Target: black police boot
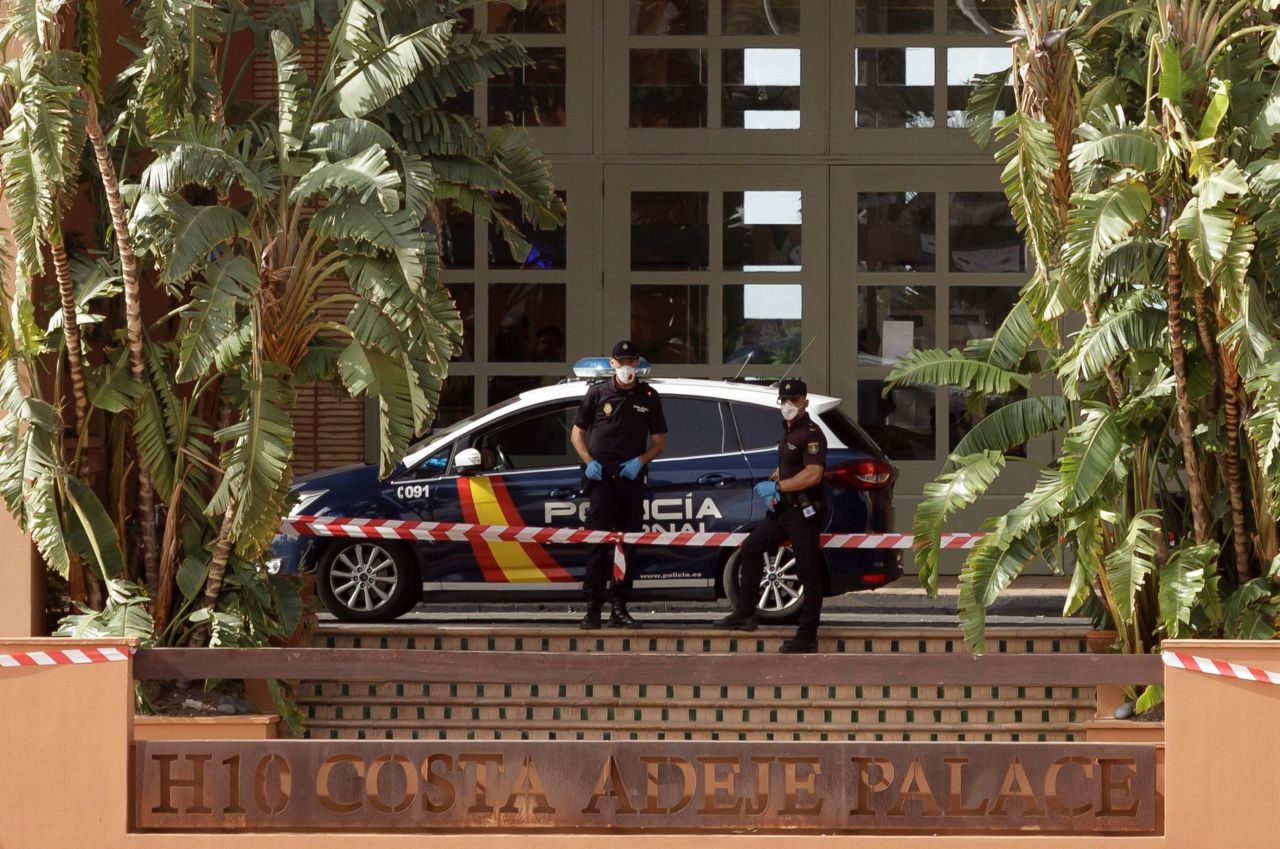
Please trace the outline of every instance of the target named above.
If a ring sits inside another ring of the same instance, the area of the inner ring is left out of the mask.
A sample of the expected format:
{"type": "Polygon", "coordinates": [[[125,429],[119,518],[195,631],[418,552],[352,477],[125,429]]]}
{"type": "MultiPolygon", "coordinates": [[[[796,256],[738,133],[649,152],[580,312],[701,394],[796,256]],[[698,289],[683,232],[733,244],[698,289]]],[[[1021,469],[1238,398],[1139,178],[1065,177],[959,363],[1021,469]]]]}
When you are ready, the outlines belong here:
{"type": "Polygon", "coordinates": [[[817,652],[818,646],[816,639],[797,636],[789,640],[784,641],[779,648],[779,653],[789,654],[812,653],[817,652]]]}
{"type": "Polygon", "coordinates": [[[631,616],[626,607],[626,602],[614,601],[611,605],[611,613],[606,627],[615,628],[638,628],[642,627],[640,623],[631,616]]]}
{"type": "Polygon", "coordinates": [[[602,602],[593,600],[587,603],[586,612],[579,625],[580,629],[585,630],[591,630],[600,629],[602,626],[601,614],[602,602]]]}
{"type": "Polygon", "coordinates": [[[746,614],[736,610],[726,616],[712,623],[715,628],[728,630],[753,631],[757,630],[758,626],[757,620],[754,614],[746,614]]]}

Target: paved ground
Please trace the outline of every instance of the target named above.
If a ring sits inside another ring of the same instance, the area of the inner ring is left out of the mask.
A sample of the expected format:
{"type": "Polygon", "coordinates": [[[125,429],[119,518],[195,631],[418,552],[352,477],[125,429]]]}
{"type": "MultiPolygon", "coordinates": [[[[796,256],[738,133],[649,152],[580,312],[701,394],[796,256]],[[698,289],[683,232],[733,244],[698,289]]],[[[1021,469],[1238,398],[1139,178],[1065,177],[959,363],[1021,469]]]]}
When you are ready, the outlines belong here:
{"type": "MultiPolygon", "coordinates": [[[[850,594],[825,600],[823,622],[831,626],[892,627],[947,626],[956,624],[957,591],[954,580],[945,580],[936,599],[925,595],[913,578],[905,578],[894,585],[874,592],[850,594]]],[[[415,625],[477,623],[519,623],[564,624],[576,622],[582,615],[582,604],[550,603],[450,603],[422,605],[397,621],[415,625]]],[[[1087,627],[1087,620],[1061,616],[1067,585],[1065,577],[1024,576],[991,607],[989,627],[1087,627]]],[[[729,611],[725,602],[637,602],[630,606],[634,616],[643,622],[655,625],[693,626],[707,623],[729,611]]],[[[325,613],[320,619],[332,622],[325,613]]]]}

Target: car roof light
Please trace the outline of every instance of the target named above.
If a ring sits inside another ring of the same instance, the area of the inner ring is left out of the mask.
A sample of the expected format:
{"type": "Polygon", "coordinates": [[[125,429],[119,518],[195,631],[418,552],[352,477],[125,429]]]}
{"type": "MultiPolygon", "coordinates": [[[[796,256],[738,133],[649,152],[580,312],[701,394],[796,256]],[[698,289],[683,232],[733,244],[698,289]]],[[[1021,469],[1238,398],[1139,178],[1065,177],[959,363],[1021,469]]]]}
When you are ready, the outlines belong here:
{"type": "MultiPolygon", "coordinates": [[[[610,363],[610,357],[586,357],[574,362],[573,372],[576,377],[583,379],[603,379],[613,376],[614,370],[610,363]]],[[[651,370],[651,365],[646,359],[640,358],[636,369],[637,377],[643,378],[648,376],[651,370]]]]}

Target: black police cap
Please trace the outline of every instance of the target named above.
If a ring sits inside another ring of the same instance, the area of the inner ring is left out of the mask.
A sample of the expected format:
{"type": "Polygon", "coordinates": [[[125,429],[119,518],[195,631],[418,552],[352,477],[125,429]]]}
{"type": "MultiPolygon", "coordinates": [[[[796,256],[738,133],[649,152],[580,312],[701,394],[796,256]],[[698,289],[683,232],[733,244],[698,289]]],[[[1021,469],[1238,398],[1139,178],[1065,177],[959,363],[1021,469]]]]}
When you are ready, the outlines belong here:
{"type": "Polygon", "coordinates": [[[778,385],[778,397],[781,399],[792,399],[801,397],[807,395],[807,386],[805,382],[797,378],[789,378],[781,381],[778,385]]]}
{"type": "Polygon", "coordinates": [[[612,357],[616,359],[639,357],[639,353],[635,343],[630,340],[623,340],[616,343],[612,350],[612,357]]]}

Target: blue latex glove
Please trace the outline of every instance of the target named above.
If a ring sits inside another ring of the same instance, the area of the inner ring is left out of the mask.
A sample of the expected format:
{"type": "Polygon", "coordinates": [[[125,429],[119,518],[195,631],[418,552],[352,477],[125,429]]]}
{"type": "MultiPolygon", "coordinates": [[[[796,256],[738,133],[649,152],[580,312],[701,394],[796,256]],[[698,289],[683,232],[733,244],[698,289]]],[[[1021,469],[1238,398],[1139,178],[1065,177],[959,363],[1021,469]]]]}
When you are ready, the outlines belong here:
{"type": "Polygon", "coordinates": [[[638,456],[622,464],[620,468],[619,472],[622,477],[629,480],[633,480],[637,479],[641,472],[644,465],[638,456]]]}
{"type": "Polygon", "coordinates": [[[768,506],[772,507],[777,500],[780,492],[779,486],[777,482],[772,480],[765,480],[755,485],[754,490],[755,494],[766,502],[768,506]]]}
{"type": "Polygon", "coordinates": [[[593,459],[586,464],[585,475],[588,479],[595,481],[601,481],[603,478],[603,468],[599,461],[593,459]]]}

